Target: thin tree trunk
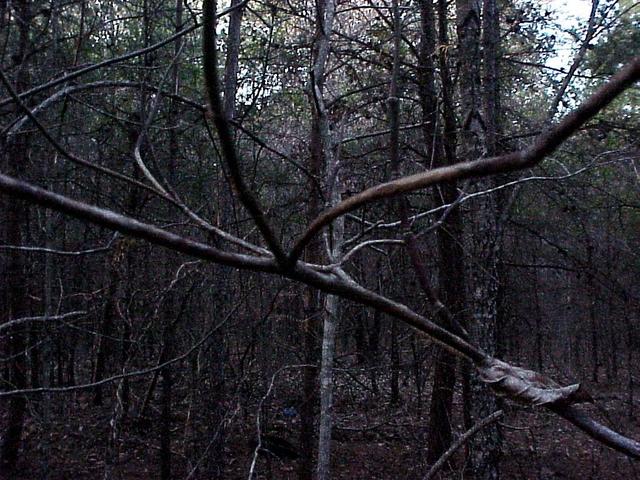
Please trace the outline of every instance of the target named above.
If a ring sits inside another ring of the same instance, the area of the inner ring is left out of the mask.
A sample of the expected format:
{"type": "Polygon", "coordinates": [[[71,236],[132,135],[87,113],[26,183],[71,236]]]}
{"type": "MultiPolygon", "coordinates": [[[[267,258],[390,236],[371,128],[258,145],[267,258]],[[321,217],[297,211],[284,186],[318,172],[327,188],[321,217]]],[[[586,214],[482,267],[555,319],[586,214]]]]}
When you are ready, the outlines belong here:
{"type": "MultiPolygon", "coordinates": [[[[401,53],[401,15],[398,0],[392,0],[393,34],[393,57],[388,104],[388,115],[390,131],[389,138],[389,151],[392,174],[395,178],[401,176],[400,139],[400,95],[401,87],[400,83],[401,53]]],[[[398,324],[393,318],[391,328],[391,336],[390,355],[391,365],[390,388],[390,405],[397,405],[401,398],[399,382],[400,374],[400,352],[398,340],[398,324]]],[[[408,206],[405,198],[401,197],[396,201],[389,202],[390,208],[397,211],[401,219],[405,231],[409,235],[408,219],[408,206]]]]}
{"type": "Polygon", "coordinates": [[[339,308],[339,298],[333,295],[327,295],[325,299],[324,325],[323,332],[322,355],[320,375],[320,412],[317,469],[317,480],[330,480],[331,447],[333,418],[332,406],[333,402],[333,367],[335,352],[335,334],[339,308]]]}
{"type": "MultiPolygon", "coordinates": [[[[451,98],[452,88],[447,58],[442,48],[438,48],[443,106],[443,133],[441,141],[436,126],[438,117],[434,75],[430,72],[436,69],[431,59],[435,49],[433,13],[431,2],[425,0],[421,13],[423,25],[423,50],[422,54],[424,73],[423,116],[426,125],[423,131],[425,142],[434,154],[430,163],[434,166],[451,165],[457,162],[455,154],[456,140],[456,122],[451,98]]],[[[465,301],[464,289],[459,286],[464,284],[464,255],[462,245],[460,209],[453,209],[437,231],[439,258],[438,279],[439,295],[457,323],[463,325],[467,323],[463,316],[465,301]]],[[[427,442],[427,462],[433,465],[450,446],[452,438],[453,394],[456,378],[456,359],[452,354],[444,349],[437,349],[429,416],[429,424],[427,442]]],[[[439,45],[448,45],[448,34],[447,9],[445,0],[438,1],[439,45]]],[[[456,183],[448,183],[435,190],[435,199],[437,204],[451,204],[457,197],[456,183]]],[[[444,325],[451,329],[453,325],[444,325]]]]}
{"type": "MultiPolygon", "coordinates": [[[[332,295],[327,295],[324,301],[323,324],[323,334],[321,356],[321,365],[319,377],[320,391],[320,412],[318,442],[317,471],[317,480],[330,480],[331,449],[333,416],[332,410],[333,400],[333,368],[335,352],[335,338],[337,325],[339,317],[339,297],[332,295]]],[[[326,180],[326,189],[330,198],[331,206],[338,204],[341,199],[340,162],[339,156],[335,149],[336,142],[331,135],[326,115],[323,111],[320,120],[324,124],[321,129],[323,149],[325,154],[327,167],[325,176],[326,180]]],[[[344,217],[336,221],[327,239],[327,247],[329,260],[334,263],[340,258],[344,236],[344,217]]]]}
{"type": "MultiPolygon", "coordinates": [[[[330,472],[333,417],[333,368],[335,353],[335,337],[339,314],[339,297],[332,295],[326,295],[324,305],[324,321],[321,366],[319,378],[320,382],[320,411],[317,468],[317,480],[330,480],[331,476],[330,472]]],[[[334,254],[338,254],[342,241],[342,234],[334,235],[334,254]]]]}
{"type": "Polygon", "coordinates": [[[587,248],[587,259],[589,271],[587,272],[588,306],[590,325],[591,349],[592,371],[591,373],[592,381],[597,384],[599,380],[599,370],[600,366],[599,351],[599,337],[601,333],[598,327],[596,307],[596,295],[597,295],[593,270],[595,269],[593,255],[594,246],[588,243],[587,248]]]}
{"type": "Polygon", "coordinates": [[[391,405],[398,405],[401,399],[399,383],[400,377],[400,356],[398,340],[398,324],[396,320],[392,318],[391,323],[391,334],[390,357],[391,367],[390,384],[390,395],[389,400],[391,405]]]}
{"type": "MultiPolygon", "coordinates": [[[[224,103],[225,113],[228,119],[233,119],[236,115],[236,103],[237,81],[239,66],[239,59],[241,36],[241,24],[244,11],[244,6],[233,10],[229,16],[229,23],[227,41],[227,53],[225,62],[224,87],[224,103]]],[[[245,0],[231,0],[231,7],[235,7],[245,0]]]]}
{"type": "MultiPolygon", "coordinates": [[[[26,396],[15,396],[10,399],[8,406],[8,423],[0,447],[0,473],[9,473],[16,469],[26,413],[26,396]]],[[[9,255],[6,276],[6,302],[7,306],[6,317],[9,320],[22,317],[27,313],[25,274],[22,254],[9,255]]],[[[14,328],[9,338],[8,350],[4,356],[13,358],[11,363],[9,383],[13,389],[24,389],[27,385],[27,366],[25,350],[26,346],[25,341],[26,329],[23,325],[14,328]]],[[[28,0],[16,1],[15,10],[20,19],[19,24],[19,42],[15,57],[20,62],[15,87],[18,93],[27,89],[28,71],[25,62],[30,41],[29,36],[31,14],[28,0]]],[[[8,145],[3,145],[8,170],[12,176],[22,177],[28,160],[29,138],[25,135],[19,135],[8,145]]],[[[20,201],[9,201],[7,206],[6,221],[6,240],[9,245],[22,245],[22,230],[26,217],[25,213],[26,205],[20,201]]]]}
{"type": "MultiPolygon", "coordinates": [[[[335,10],[335,0],[319,0],[316,4],[316,26],[315,37],[312,49],[311,101],[312,107],[312,125],[310,143],[310,160],[309,171],[315,179],[321,178],[326,162],[326,155],[331,153],[329,142],[329,127],[323,100],[325,69],[329,53],[330,38],[335,10]]],[[[313,475],[313,461],[315,413],[314,409],[317,387],[317,372],[315,368],[307,367],[304,372],[304,396],[301,411],[301,434],[300,443],[302,459],[299,466],[298,476],[300,480],[310,480],[313,475]]],[[[307,289],[304,296],[304,312],[305,360],[308,365],[316,365],[318,361],[318,327],[320,301],[318,293],[311,289],[307,289]]],[[[317,183],[310,179],[310,197],[307,209],[307,217],[310,222],[318,216],[322,208],[322,194],[317,183]]],[[[307,248],[307,262],[320,263],[322,256],[320,239],[318,238],[307,248]]]]}
{"type": "MultiPolygon", "coordinates": [[[[497,154],[498,117],[499,113],[497,63],[499,34],[497,5],[495,0],[484,0],[482,18],[478,2],[471,0],[458,0],[457,5],[458,34],[461,60],[466,66],[461,77],[461,98],[464,110],[462,153],[469,159],[497,154]],[[481,62],[484,66],[483,83],[480,82],[481,62]],[[481,46],[481,25],[483,32],[481,46]]],[[[471,241],[468,250],[470,262],[468,266],[468,288],[472,301],[472,314],[471,335],[476,344],[489,355],[494,355],[497,347],[498,297],[499,284],[498,259],[499,244],[497,219],[498,215],[495,195],[486,195],[476,203],[477,209],[469,224],[471,241]]],[[[482,431],[469,443],[469,466],[474,478],[487,480],[499,478],[500,433],[495,423],[482,431]]],[[[497,400],[487,387],[474,376],[470,380],[469,419],[474,423],[498,410],[497,400]]],[[[475,186],[481,190],[495,186],[495,177],[478,181],[475,186]]]]}
{"type": "Polygon", "coordinates": [[[624,320],[626,329],[627,365],[627,416],[629,420],[635,419],[635,397],[634,393],[635,383],[634,375],[636,371],[634,363],[635,359],[634,350],[638,348],[636,337],[637,333],[631,320],[633,317],[633,308],[631,304],[631,301],[627,300],[624,306],[624,320]]]}
{"type": "MultiPolygon", "coordinates": [[[[171,365],[162,370],[161,395],[161,403],[162,407],[160,434],[160,472],[161,480],[170,480],[172,467],[171,435],[172,417],[172,398],[173,382],[171,365]]],[[[179,148],[176,130],[172,129],[170,133],[169,146],[169,161],[167,178],[169,183],[173,186],[175,179],[175,160],[179,153],[179,148]]],[[[182,38],[180,37],[174,42],[174,64],[172,70],[173,93],[179,94],[180,87],[179,78],[179,63],[178,59],[182,46],[182,38]]],[[[163,352],[170,358],[173,348],[173,338],[174,329],[167,325],[163,337],[163,352]]],[[[183,0],[176,0],[175,7],[175,27],[176,33],[183,28],[183,0]]],[[[178,118],[176,105],[174,101],[171,106],[174,113],[173,117],[178,118]]],[[[166,265],[171,264],[167,260],[166,265]]],[[[167,271],[165,275],[168,278],[167,271]]]]}
{"type": "MultiPolygon", "coordinates": [[[[161,415],[160,438],[160,478],[163,480],[169,480],[172,478],[171,473],[172,457],[171,446],[172,390],[173,382],[171,368],[169,365],[162,370],[161,393],[161,397],[160,401],[162,410],[161,415]]],[[[165,338],[165,342],[170,342],[171,338],[165,338]]]]}
{"type": "MultiPolygon", "coordinates": [[[[120,284],[121,272],[120,262],[123,248],[126,248],[122,242],[118,242],[114,248],[113,253],[109,261],[109,282],[106,294],[106,302],[103,311],[101,324],[99,328],[99,334],[97,338],[97,347],[95,367],[92,381],[97,382],[103,379],[106,375],[106,370],[109,356],[109,344],[112,344],[110,339],[113,333],[113,325],[117,310],[116,306],[118,291],[118,285],[120,284]]],[[[103,388],[99,384],[94,390],[93,403],[98,406],[103,404],[103,388]]]]}

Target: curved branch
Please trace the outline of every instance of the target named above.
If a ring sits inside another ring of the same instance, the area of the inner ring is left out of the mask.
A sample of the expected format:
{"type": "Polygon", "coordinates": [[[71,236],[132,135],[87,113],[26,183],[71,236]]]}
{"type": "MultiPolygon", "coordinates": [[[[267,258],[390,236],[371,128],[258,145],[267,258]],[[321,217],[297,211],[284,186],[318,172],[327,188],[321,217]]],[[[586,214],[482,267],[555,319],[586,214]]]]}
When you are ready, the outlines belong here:
{"type": "MultiPolygon", "coordinates": [[[[74,85],[70,85],[60,89],[31,109],[31,114],[36,115],[56,102],[75,92],[105,88],[145,88],[181,102],[192,107],[201,112],[205,111],[206,107],[190,99],[165,91],[159,90],[156,86],[148,84],[144,82],[136,81],[106,80],[74,85]]],[[[17,119],[3,131],[0,137],[5,134],[9,137],[13,136],[21,130],[30,117],[25,113],[22,117],[17,119]]]]}
{"type": "Polygon", "coordinates": [[[355,246],[337,261],[328,265],[319,266],[318,269],[324,271],[330,271],[336,267],[340,267],[346,263],[358,252],[364,248],[376,245],[405,245],[406,241],[399,239],[373,239],[360,243],[355,246]]]}
{"type": "MultiPolygon", "coordinates": [[[[267,251],[246,241],[236,237],[212,225],[197,215],[190,209],[186,205],[170,187],[168,193],[149,172],[139,156],[139,146],[137,141],[134,153],[139,167],[154,186],[150,186],[116,171],[90,162],[66,150],[49,132],[36,116],[35,112],[47,107],[50,103],[69,93],[73,87],[61,90],[44,101],[33,110],[29,109],[19,97],[1,69],[0,70],[0,79],[14,99],[16,103],[25,113],[24,119],[30,119],[46,139],[59,153],[72,162],[83,166],[131,184],[147,191],[170,203],[178,208],[207,232],[214,234],[227,241],[254,253],[265,255],[267,251]]],[[[116,86],[122,83],[126,83],[129,87],[133,82],[95,82],[77,88],[81,90],[85,87],[90,87],[116,86]]],[[[10,137],[15,128],[21,124],[21,120],[10,129],[8,134],[10,137]]],[[[151,87],[157,91],[161,93],[160,87],[151,87]]],[[[141,82],[136,82],[132,85],[146,85],[141,82]]]]}
{"type": "MultiPolygon", "coordinates": [[[[438,227],[446,217],[452,208],[457,207],[473,199],[494,193],[498,191],[528,183],[550,181],[557,182],[573,178],[586,172],[604,166],[623,161],[633,162],[634,157],[622,157],[598,163],[596,160],[601,157],[610,154],[615,151],[608,151],[597,155],[594,160],[587,165],[574,171],[565,170],[565,174],[556,176],[546,175],[536,175],[520,178],[483,190],[473,192],[468,194],[462,193],[455,200],[450,203],[441,205],[413,215],[408,220],[412,223],[439,212],[443,212],[439,219],[424,229],[420,230],[420,235],[427,233],[438,227]]],[[[354,220],[368,225],[367,232],[377,229],[391,229],[401,226],[401,221],[397,220],[386,223],[376,223],[355,217],[354,220]]]]}
{"type": "Polygon", "coordinates": [[[3,84],[18,107],[23,110],[26,116],[30,119],[45,138],[53,147],[57,151],[64,157],[72,162],[83,166],[111,177],[129,183],[166,199],[166,195],[139,181],[116,171],[103,166],[92,163],[67,151],[49,132],[46,128],[21,99],[19,95],[13,87],[2,69],[0,69],[0,82],[3,84]]]}
{"type": "MultiPolygon", "coordinates": [[[[85,67],[41,85],[21,93],[18,98],[22,99],[27,98],[50,88],[67,82],[91,72],[110,65],[123,62],[130,59],[149,53],[170,43],[177,39],[194,31],[200,27],[200,24],[194,24],[161,41],[147,47],[85,67]]],[[[14,98],[7,98],[0,101],[0,108],[12,102],[14,98]]]]}
{"type": "Polygon", "coordinates": [[[531,146],[523,150],[498,156],[460,163],[404,177],[369,188],[347,199],[323,213],[315,219],[293,248],[289,259],[292,264],[298,259],[307,245],[319,231],[342,215],[374,201],[421,189],[438,183],[513,171],[534,166],[554,151],[564,141],[595,115],[609,104],[627,88],[640,79],[640,57],[635,57],[632,61],[592,95],[578,108],[569,114],[552,129],[538,136],[531,146]]]}
{"type": "MultiPolygon", "coordinates": [[[[388,314],[403,321],[455,354],[471,361],[477,366],[493,360],[478,348],[413,311],[404,305],[369,290],[351,281],[343,275],[336,276],[320,273],[301,261],[293,269],[285,272],[271,259],[224,252],[207,245],[187,239],[159,228],[113,212],[70,199],[0,173],[0,192],[52,209],[65,213],[77,218],[109,228],[194,257],[221,264],[249,270],[283,274],[292,279],[300,281],[328,293],[332,293],[388,314]]],[[[593,438],[633,458],[640,458],[640,444],[609,429],[590,418],[572,406],[559,403],[551,403],[544,406],[572,423],[593,438]]],[[[0,397],[29,393],[38,393],[42,390],[0,392],[0,397]]],[[[76,388],[71,387],[47,391],[69,391],[76,388]]],[[[89,384],[77,388],[87,388],[98,384],[89,384]]],[[[146,370],[132,374],[147,373],[153,370],[146,370]]]]}

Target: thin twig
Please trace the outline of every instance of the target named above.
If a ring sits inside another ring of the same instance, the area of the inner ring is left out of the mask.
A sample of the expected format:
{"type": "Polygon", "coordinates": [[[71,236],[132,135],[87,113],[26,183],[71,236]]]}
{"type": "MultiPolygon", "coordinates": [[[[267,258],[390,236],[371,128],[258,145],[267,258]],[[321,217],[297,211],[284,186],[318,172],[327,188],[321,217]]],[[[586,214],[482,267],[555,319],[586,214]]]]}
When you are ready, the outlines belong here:
{"type": "MultiPolygon", "coordinates": [[[[18,95],[20,99],[27,98],[52,87],[62,84],[96,70],[146,54],[158,49],[196,30],[203,25],[200,23],[196,23],[186,28],[163,40],[144,48],[88,66],[26,91],[18,95]]],[[[249,0],[245,0],[239,4],[228,8],[220,12],[217,16],[219,18],[230,13],[238,8],[242,8],[249,0]]],[[[0,108],[14,101],[13,97],[0,100],[0,108]]]]}
{"type": "Polygon", "coordinates": [[[85,315],[89,312],[86,311],[74,311],[63,314],[57,315],[49,315],[26,317],[21,318],[7,321],[1,324],[0,325],[0,331],[8,329],[25,323],[38,322],[49,322],[62,321],[66,319],[85,315]]]}
{"type": "Polygon", "coordinates": [[[498,420],[503,414],[503,410],[498,410],[480,421],[474,425],[456,440],[449,448],[436,462],[429,470],[423,480],[428,480],[432,479],[458,449],[468,441],[482,429],[498,420]]]}
{"type": "Polygon", "coordinates": [[[127,378],[142,376],[161,370],[188,357],[201,346],[233,316],[239,307],[239,303],[226,315],[224,319],[214,326],[184,353],[158,365],[149,368],[125,372],[91,383],[61,387],[44,387],[0,392],[0,398],[21,395],[30,395],[48,393],[66,393],[81,390],[91,389],[109,383],[127,378]]]}

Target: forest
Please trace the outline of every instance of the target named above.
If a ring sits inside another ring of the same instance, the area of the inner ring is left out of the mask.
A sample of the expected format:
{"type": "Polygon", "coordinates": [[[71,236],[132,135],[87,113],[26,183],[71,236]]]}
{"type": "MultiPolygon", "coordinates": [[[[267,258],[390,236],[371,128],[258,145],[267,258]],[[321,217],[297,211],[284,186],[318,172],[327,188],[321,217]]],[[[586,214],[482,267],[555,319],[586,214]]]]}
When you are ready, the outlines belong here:
{"type": "Polygon", "coordinates": [[[640,479],[640,99],[640,1],[613,0],[0,0],[0,479],[194,479],[480,479],[640,479]]]}

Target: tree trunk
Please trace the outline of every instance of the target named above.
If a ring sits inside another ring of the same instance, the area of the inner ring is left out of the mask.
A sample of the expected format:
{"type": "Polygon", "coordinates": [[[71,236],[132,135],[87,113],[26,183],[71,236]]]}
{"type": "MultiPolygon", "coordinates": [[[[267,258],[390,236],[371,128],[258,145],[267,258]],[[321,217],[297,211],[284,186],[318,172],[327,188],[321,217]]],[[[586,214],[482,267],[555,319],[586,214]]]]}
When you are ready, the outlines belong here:
{"type": "MultiPolygon", "coordinates": [[[[16,468],[26,413],[26,396],[14,396],[8,401],[8,423],[0,447],[0,472],[10,473],[16,468]]],[[[10,280],[6,283],[6,320],[23,317],[27,312],[25,274],[22,254],[18,253],[14,254],[10,253],[5,278],[10,280]]],[[[26,329],[24,324],[13,328],[8,341],[8,347],[3,357],[13,357],[7,383],[15,390],[24,389],[27,385],[27,366],[25,350],[26,346],[25,341],[26,329]]],[[[21,21],[17,22],[19,26],[19,39],[18,48],[14,57],[19,61],[15,89],[19,93],[27,88],[28,80],[28,70],[25,62],[28,51],[31,14],[28,0],[16,1],[15,10],[21,21]]],[[[3,145],[8,172],[18,178],[22,177],[28,161],[29,138],[25,135],[19,133],[17,138],[12,139],[8,145],[3,145]]],[[[26,204],[18,200],[8,201],[5,226],[6,230],[6,240],[9,245],[22,245],[22,228],[24,228],[26,204]]]]}
{"type": "MultiPolygon", "coordinates": [[[[468,160],[497,154],[498,117],[500,113],[498,103],[497,51],[499,38],[497,8],[495,0],[484,0],[482,22],[482,46],[480,41],[481,19],[479,4],[475,1],[457,0],[457,27],[461,62],[466,66],[462,71],[460,82],[464,120],[462,131],[461,154],[468,160]],[[483,84],[480,80],[481,62],[484,67],[483,84]]],[[[498,259],[499,240],[497,219],[498,213],[495,195],[485,195],[476,202],[473,218],[468,221],[471,242],[468,247],[468,291],[471,297],[472,320],[469,331],[474,342],[489,355],[495,355],[497,345],[498,297],[499,284],[498,259]]],[[[500,433],[495,423],[482,430],[469,442],[469,468],[475,478],[485,480],[499,478],[500,433]]],[[[472,375],[470,379],[467,419],[474,423],[488,416],[498,409],[497,400],[484,384],[472,375]]],[[[495,186],[495,177],[475,182],[477,191],[495,186]]]]}
{"type": "MultiPolygon", "coordinates": [[[[310,222],[319,215],[322,208],[322,193],[316,179],[321,178],[327,158],[331,153],[328,118],[324,109],[324,101],[323,97],[325,70],[329,53],[330,38],[335,10],[335,0],[319,0],[316,4],[316,12],[315,37],[312,48],[312,67],[310,101],[312,108],[312,125],[310,143],[310,164],[308,169],[312,177],[310,181],[310,197],[307,209],[307,217],[310,222]]],[[[317,389],[317,370],[306,366],[304,376],[304,395],[301,413],[301,435],[300,442],[302,458],[299,467],[299,480],[310,480],[313,475],[313,459],[315,420],[314,408],[317,389]]],[[[316,365],[318,361],[318,323],[320,299],[316,291],[309,289],[305,292],[304,313],[305,358],[308,365],[316,365]]],[[[308,246],[306,260],[312,263],[321,263],[322,257],[320,237],[316,239],[308,246]]]]}
{"type": "MultiPolygon", "coordinates": [[[[224,103],[225,113],[228,119],[234,119],[236,115],[236,101],[237,83],[241,35],[241,24],[244,11],[244,6],[233,10],[229,16],[229,23],[227,41],[227,53],[225,62],[224,79],[224,103]]],[[[231,0],[231,7],[235,7],[240,4],[244,0],[231,0]]]]}
{"type": "Polygon", "coordinates": [[[317,469],[317,480],[331,480],[330,472],[333,416],[332,408],[333,402],[333,366],[335,354],[335,334],[339,316],[339,298],[333,295],[327,295],[325,299],[324,326],[323,332],[322,357],[320,375],[320,410],[317,469]]]}
{"type": "MultiPolygon", "coordinates": [[[[173,384],[171,368],[169,365],[162,370],[161,393],[161,415],[160,438],[160,478],[163,480],[169,480],[172,478],[171,473],[171,467],[172,463],[171,456],[171,440],[172,410],[172,388],[173,384]]],[[[168,337],[165,341],[171,341],[168,337]]]]}
{"type": "MultiPolygon", "coordinates": [[[[447,58],[443,48],[438,48],[438,57],[443,105],[443,134],[441,140],[436,127],[438,114],[435,88],[434,65],[431,59],[435,49],[433,13],[431,2],[425,1],[421,10],[423,30],[422,62],[424,75],[423,106],[424,135],[425,143],[434,154],[430,163],[435,167],[454,164],[457,160],[455,155],[456,133],[456,122],[451,98],[452,86],[447,58]]],[[[436,233],[439,254],[438,267],[438,294],[458,324],[464,325],[468,322],[463,317],[465,302],[464,290],[459,287],[464,284],[464,270],[461,217],[460,210],[456,208],[449,213],[436,233]]],[[[455,370],[456,360],[451,353],[443,349],[437,348],[432,394],[429,413],[429,424],[427,442],[427,462],[432,465],[448,449],[452,442],[453,394],[456,378],[455,370]]],[[[455,183],[447,183],[434,191],[436,204],[442,205],[454,202],[457,196],[457,188],[455,183]]],[[[439,24],[438,33],[440,45],[448,45],[448,34],[447,9],[445,1],[441,0],[438,4],[438,14],[439,24]]],[[[444,324],[449,328],[453,326],[444,324]]]]}
{"type": "MultiPolygon", "coordinates": [[[[483,37],[480,46],[480,12],[477,3],[467,3],[467,7],[460,10],[458,16],[458,24],[460,43],[466,54],[465,60],[473,67],[461,83],[465,120],[463,127],[463,147],[469,159],[498,154],[497,136],[499,127],[498,82],[498,44],[499,38],[497,5],[495,0],[484,0],[482,21],[483,37]],[[482,60],[484,67],[483,84],[480,83],[480,64],[482,60]],[[481,45],[483,56],[479,56],[481,45]]],[[[490,355],[495,355],[497,346],[499,277],[498,264],[499,249],[498,226],[498,209],[495,195],[484,195],[476,204],[477,208],[470,223],[471,241],[469,252],[472,262],[469,266],[469,291],[472,301],[472,315],[471,334],[477,345],[490,355]]],[[[469,464],[475,478],[486,480],[499,478],[499,467],[501,436],[497,425],[493,424],[482,430],[469,443],[469,464]]],[[[499,408],[496,398],[483,383],[472,376],[470,380],[470,395],[469,418],[474,423],[490,415],[499,408]]],[[[476,181],[476,189],[481,190],[496,186],[495,178],[476,181]]]]}
{"type": "MultiPolygon", "coordinates": [[[[332,295],[327,295],[324,301],[323,324],[323,334],[321,356],[321,366],[319,378],[320,390],[320,412],[318,442],[317,471],[317,480],[330,480],[331,449],[333,416],[332,410],[333,398],[333,368],[335,352],[335,338],[337,325],[339,317],[339,297],[332,295]]],[[[333,139],[329,129],[327,116],[323,113],[320,120],[325,124],[321,130],[323,148],[325,155],[327,168],[325,176],[326,190],[329,196],[331,206],[338,204],[341,199],[340,162],[338,154],[335,150],[335,146],[338,142],[333,139]]],[[[327,255],[332,264],[340,259],[344,234],[344,219],[342,218],[336,221],[331,231],[327,255]]]]}

